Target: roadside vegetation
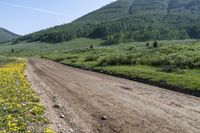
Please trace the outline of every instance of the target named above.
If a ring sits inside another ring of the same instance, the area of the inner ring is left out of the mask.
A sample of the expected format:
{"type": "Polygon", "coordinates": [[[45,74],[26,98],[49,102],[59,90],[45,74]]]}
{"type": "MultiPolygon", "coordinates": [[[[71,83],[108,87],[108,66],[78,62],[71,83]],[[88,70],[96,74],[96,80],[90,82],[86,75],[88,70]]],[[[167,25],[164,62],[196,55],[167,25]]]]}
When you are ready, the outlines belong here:
{"type": "Polygon", "coordinates": [[[194,42],[188,41],[184,43],[183,42],[173,41],[169,42],[165,41],[161,41],[159,42],[149,42],[149,44],[145,43],[138,43],[136,42],[117,45],[105,46],[103,47],[101,46],[94,49],[85,49],[66,51],[54,52],[47,54],[42,55],[42,58],[50,59],[64,64],[91,70],[102,72],[113,75],[127,78],[137,80],[143,82],[170,88],[177,89],[181,91],[192,93],[199,93],[200,89],[200,56],[199,52],[200,50],[200,46],[199,42],[194,42]]]}
{"type": "Polygon", "coordinates": [[[47,128],[48,120],[45,118],[44,113],[45,110],[43,106],[39,103],[40,101],[38,96],[31,88],[31,86],[27,80],[24,74],[24,70],[26,65],[26,61],[24,60],[17,60],[13,58],[0,57],[0,91],[0,132],[4,133],[13,133],[18,132],[22,133],[43,132],[53,133],[54,132],[47,128]]]}
{"type": "Polygon", "coordinates": [[[102,8],[80,18],[70,23],[50,28],[26,35],[21,37],[4,29],[0,28],[0,133],[54,133],[54,131],[48,128],[49,122],[45,115],[45,109],[40,103],[40,99],[36,92],[31,88],[31,84],[27,80],[24,71],[27,63],[26,60],[20,59],[15,57],[25,58],[34,57],[48,59],[67,65],[108,74],[170,89],[198,96],[200,97],[200,41],[194,39],[200,39],[200,2],[197,0],[186,0],[176,1],[170,0],[166,1],[160,0],[118,0],[102,8]],[[170,41],[160,41],[162,40],[172,40],[170,41]]]}
{"type": "Polygon", "coordinates": [[[13,58],[9,58],[2,56],[0,56],[0,67],[11,62],[17,61],[13,58]]]}
{"type": "Polygon", "coordinates": [[[54,44],[44,43],[39,42],[31,43],[24,42],[16,45],[12,45],[4,44],[1,45],[0,54],[8,56],[29,57],[40,57],[56,61],[64,64],[82,68],[105,73],[117,76],[135,80],[146,83],[167,88],[185,92],[196,95],[200,93],[200,53],[199,55],[200,48],[200,44],[198,40],[184,40],[160,41],[138,42],[125,43],[121,43],[117,45],[102,45],[103,41],[99,39],[91,39],[81,38],[66,42],[54,44]]]}

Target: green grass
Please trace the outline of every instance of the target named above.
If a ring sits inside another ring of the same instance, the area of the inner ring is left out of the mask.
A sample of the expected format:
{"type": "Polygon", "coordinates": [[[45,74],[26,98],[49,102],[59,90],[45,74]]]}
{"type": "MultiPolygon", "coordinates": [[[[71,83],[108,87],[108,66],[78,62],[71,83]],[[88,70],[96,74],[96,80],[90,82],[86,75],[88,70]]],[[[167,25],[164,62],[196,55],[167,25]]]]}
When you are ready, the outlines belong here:
{"type": "Polygon", "coordinates": [[[117,45],[110,46],[106,47],[98,47],[94,49],[90,49],[74,50],[66,52],[55,52],[43,55],[42,57],[56,61],[64,64],[83,68],[98,71],[102,71],[108,74],[114,75],[136,80],[145,81],[148,83],[153,83],[164,86],[168,87],[169,86],[173,88],[178,88],[183,90],[200,91],[200,53],[199,55],[200,47],[200,43],[195,41],[188,40],[184,42],[182,41],[163,41],[159,42],[159,48],[152,48],[152,41],[150,46],[146,46],[145,43],[139,42],[141,43],[136,42],[117,45]]]}
{"type": "Polygon", "coordinates": [[[16,61],[17,60],[13,58],[9,58],[4,56],[0,56],[0,67],[6,64],[16,61]]]}
{"type": "Polygon", "coordinates": [[[169,86],[186,90],[196,90],[200,91],[200,70],[198,69],[183,69],[179,72],[180,71],[174,72],[167,72],[161,71],[161,69],[162,68],[145,65],[125,65],[121,66],[117,65],[111,66],[106,66],[100,67],[96,65],[99,64],[95,61],[87,62],[82,62],[81,58],[76,60],[77,61],[70,61],[66,59],[62,61],[59,61],[64,64],[79,67],[86,69],[93,70],[98,70],[98,71],[113,75],[127,78],[131,79],[140,80],[140,79],[149,83],[150,82],[158,84],[162,84],[164,86],[169,86]]]}
{"type": "Polygon", "coordinates": [[[64,64],[82,68],[92,70],[105,72],[105,73],[123,77],[147,82],[148,83],[156,83],[156,85],[170,86],[170,87],[182,89],[183,90],[200,91],[200,53],[200,42],[197,40],[183,40],[179,41],[175,40],[169,41],[158,41],[159,47],[157,48],[152,48],[153,41],[149,41],[150,45],[146,47],[146,42],[135,42],[109,46],[100,46],[103,40],[90,39],[82,38],[67,42],[56,44],[38,43],[40,42],[30,43],[24,43],[16,45],[10,45],[4,44],[0,46],[0,54],[15,56],[38,56],[44,58],[50,59],[64,64]],[[10,49],[14,47],[15,52],[11,54],[10,49]],[[94,45],[94,49],[90,49],[90,45],[94,45]]]}
{"type": "Polygon", "coordinates": [[[158,83],[160,83],[164,85],[168,85],[179,88],[190,90],[199,90],[200,92],[200,70],[185,70],[185,72],[184,74],[180,73],[171,73],[161,72],[159,69],[159,68],[147,66],[135,65],[137,66],[118,66],[100,67],[96,68],[96,69],[105,71],[107,73],[115,75],[118,75],[132,79],[143,79],[144,81],[148,81],[158,83]],[[196,73],[197,72],[199,73],[196,73]]]}
{"type": "Polygon", "coordinates": [[[80,39],[71,40],[71,41],[54,44],[37,42],[30,43],[24,42],[19,43],[21,44],[11,45],[9,43],[1,44],[0,47],[0,55],[12,56],[29,57],[36,56],[40,56],[41,54],[55,52],[66,51],[75,49],[86,48],[90,48],[90,45],[92,45],[95,47],[97,47],[103,41],[99,39],[94,39],[78,38],[80,39]],[[14,50],[14,52],[12,54],[11,51],[13,48],[14,50]]]}

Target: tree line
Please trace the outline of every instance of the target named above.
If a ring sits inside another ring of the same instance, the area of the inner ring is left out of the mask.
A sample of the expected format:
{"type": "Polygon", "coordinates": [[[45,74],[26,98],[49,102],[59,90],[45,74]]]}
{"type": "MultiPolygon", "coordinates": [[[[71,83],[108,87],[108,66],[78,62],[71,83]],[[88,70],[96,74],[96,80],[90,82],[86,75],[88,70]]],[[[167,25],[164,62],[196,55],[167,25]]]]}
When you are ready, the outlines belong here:
{"type": "Polygon", "coordinates": [[[68,41],[72,39],[84,37],[89,38],[101,38],[105,39],[105,44],[114,44],[123,42],[136,41],[159,40],[183,39],[191,38],[198,39],[200,38],[200,21],[197,19],[185,20],[184,16],[176,17],[174,18],[170,16],[166,16],[165,20],[160,19],[163,17],[159,16],[152,18],[145,16],[140,16],[139,18],[135,17],[127,18],[111,21],[99,23],[72,23],[54,27],[27,35],[20,38],[19,40],[22,41],[24,40],[32,42],[37,41],[53,43],[63,42],[64,41],[68,41]],[[177,20],[175,20],[178,19],[178,23],[177,20]]]}

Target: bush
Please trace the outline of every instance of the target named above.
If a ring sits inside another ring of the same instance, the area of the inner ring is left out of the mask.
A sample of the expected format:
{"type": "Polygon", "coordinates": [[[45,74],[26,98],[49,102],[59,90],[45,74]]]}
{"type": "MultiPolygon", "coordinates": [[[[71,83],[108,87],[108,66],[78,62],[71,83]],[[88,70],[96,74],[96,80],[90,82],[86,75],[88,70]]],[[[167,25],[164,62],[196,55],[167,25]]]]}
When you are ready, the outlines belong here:
{"type": "Polygon", "coordinates": [[[79,57],[77,56],[68,56],[64,59],[70,60],[73,59],[77,59],[79,57]]]}
{"type": "Polygon", "coordinates": [[[89,55],[85,57],[84,61],[87,62],[92,61],[96,61],[98,58],[98,56],[94,55],[89,55]]]}
{"type": "Polygon", "coordinates": [[[162,66],[161,69],[161,71],[171,73],[178,72],[182,72],[180,68],[179,68],[175,65],[165,65],[167,66],[162,66]]]}
{"type": "Polygon", "coordinates": [[[104,46],[108,46],[111,45],[120,44],[124,42],[124,34],[122,33],[118,33],[113,35],[108,35],[106,39],[107,40],[100,45],[104,46]]]}
{"type": "Polygon", "coordinates": [[[152,65],[155,66],[168,66],[168,65],[172,66],[176,66],[178,68],[182,69],[186,69],[191,68],[191,69],[195,68],[199,68],[200,66],[200,56],[194,54],[193,56],[191,52],[190,55],[182,53],[180,54],[173,54],[175,53],[164,56],[157,57],[157,59],[152,62],[152,65]]]}
{"type": "Polygon", "coordinates": [[[90,45],[90,49],[93,49],[94,48],[93,45],[90,45]]]}
{"type": "Polygon", "coordinates": [[[110,55],[112,56],[107,56],[103,58],[100,60],[99,59],[98,66],[104,66],[119,65],[132,65],[136,63],[136,60],[132,59],[132,56],[131,55],[125,56],[127,55],[110,55]]]}
{"type": "Polygon", "coordinates": [[[158,44],[156,40],[153,44],[153,47],[156,48],[158,47],[158,44]]]}

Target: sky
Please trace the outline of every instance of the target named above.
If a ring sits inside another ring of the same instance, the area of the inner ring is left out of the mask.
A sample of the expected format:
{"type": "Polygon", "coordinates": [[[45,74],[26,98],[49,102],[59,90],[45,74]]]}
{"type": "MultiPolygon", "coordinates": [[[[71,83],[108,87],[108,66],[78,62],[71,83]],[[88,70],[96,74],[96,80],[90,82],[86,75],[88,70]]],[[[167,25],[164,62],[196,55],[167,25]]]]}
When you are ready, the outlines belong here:
{"type": "Polygon", "coordinates": [[[100,8],[116,0],[0,0],[0,27],[4,28],[18,34],[23,35],[34,32],[39,30],[66,23],[68,23],[90,12],[100,8]]]}

